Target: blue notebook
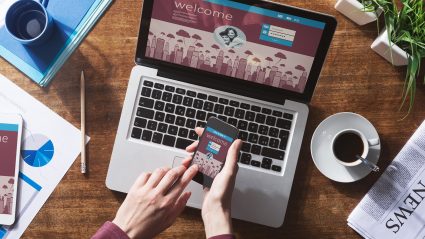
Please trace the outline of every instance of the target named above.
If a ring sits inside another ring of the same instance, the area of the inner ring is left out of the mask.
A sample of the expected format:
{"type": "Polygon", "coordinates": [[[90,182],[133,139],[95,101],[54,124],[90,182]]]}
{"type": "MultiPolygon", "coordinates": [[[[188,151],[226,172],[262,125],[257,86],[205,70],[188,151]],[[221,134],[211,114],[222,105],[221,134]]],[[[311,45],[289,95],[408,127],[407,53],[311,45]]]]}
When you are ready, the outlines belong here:
{"type": "Polygon", "coordinates": [[[113,0],[50,0],[47,9],[54,19],[55,27],[54,32],[51,38],[41,46],[33,47],[28,47],[21,44],[11,37],[4,26],[0,26],[0,55],[20,70],[35,82],[41,86],[46,86],[51,80],[67,59],[83,39],[113,0]]]}

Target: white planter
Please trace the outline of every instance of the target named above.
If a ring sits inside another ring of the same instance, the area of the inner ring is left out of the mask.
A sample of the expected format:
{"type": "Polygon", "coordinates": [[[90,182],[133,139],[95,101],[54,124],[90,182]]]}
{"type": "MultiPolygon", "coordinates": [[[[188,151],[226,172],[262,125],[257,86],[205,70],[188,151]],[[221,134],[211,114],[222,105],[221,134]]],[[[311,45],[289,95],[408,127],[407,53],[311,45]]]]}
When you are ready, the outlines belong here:
{"type": "Polygon", "coordinates": [[[387,29],[380,34],[372,44],[371,47],[374,51],[380,55],[395,66],[404,66],[408,64],[408,54],[403,50],[395,44],[391,42],[391,47],[390,44],[388,37],[387,29]]]}
{"type": "Polygon", "coordinates": [[[357,0],[338,0],[335,6],[335,9],[340,12],[353,21],[359,25],[364,25],[377,20],[377,16],[379,16],[382,12],[381,8],[376,13],[374,12],[365,12],[363,4],[357,0]]]}

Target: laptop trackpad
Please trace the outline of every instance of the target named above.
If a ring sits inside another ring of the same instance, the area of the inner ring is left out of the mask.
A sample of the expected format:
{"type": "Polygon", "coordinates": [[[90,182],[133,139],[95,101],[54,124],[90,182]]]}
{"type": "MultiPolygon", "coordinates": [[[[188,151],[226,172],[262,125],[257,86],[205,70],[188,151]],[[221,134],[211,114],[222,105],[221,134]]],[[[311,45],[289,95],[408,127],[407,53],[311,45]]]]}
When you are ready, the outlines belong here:
{"type": "Polygon", "coordinates": [[[174,168],[180,166],[185,158],[184,157],[176,156],[175,155],[173,162],[172,168],[174,168]]]}

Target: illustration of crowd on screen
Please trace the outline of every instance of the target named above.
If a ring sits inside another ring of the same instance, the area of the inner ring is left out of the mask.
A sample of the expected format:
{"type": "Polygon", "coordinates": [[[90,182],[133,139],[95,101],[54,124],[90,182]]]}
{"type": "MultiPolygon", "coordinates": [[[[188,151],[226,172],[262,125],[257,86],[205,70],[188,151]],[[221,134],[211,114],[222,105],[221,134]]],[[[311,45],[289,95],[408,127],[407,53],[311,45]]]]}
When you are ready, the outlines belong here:
{"type": "Polygon", "coordinates": [[[12,213],[13,193],[13,186],[15,182],[14,181],[13,177],[10,177],[0,176],[0,214],[10,214],[12,213]]]}

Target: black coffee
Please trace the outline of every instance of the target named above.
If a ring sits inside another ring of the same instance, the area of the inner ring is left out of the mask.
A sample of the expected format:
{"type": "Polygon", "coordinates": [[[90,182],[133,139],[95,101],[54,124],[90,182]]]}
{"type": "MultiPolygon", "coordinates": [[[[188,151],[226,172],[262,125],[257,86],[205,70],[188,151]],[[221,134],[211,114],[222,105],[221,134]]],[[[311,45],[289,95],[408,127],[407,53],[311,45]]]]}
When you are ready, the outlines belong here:
{"type": "Polygon", "coordinates": [[[363,154],[364,148],[363,142],[360,136],[356,134],[351,132],[347,132],[340,135],[336,138],[334,142],[333,149],[335,156],[340,160],[344,162],[349,163],[356,161],[357,161],[356,155],[362,156],[361,155],[363,154]]]}

